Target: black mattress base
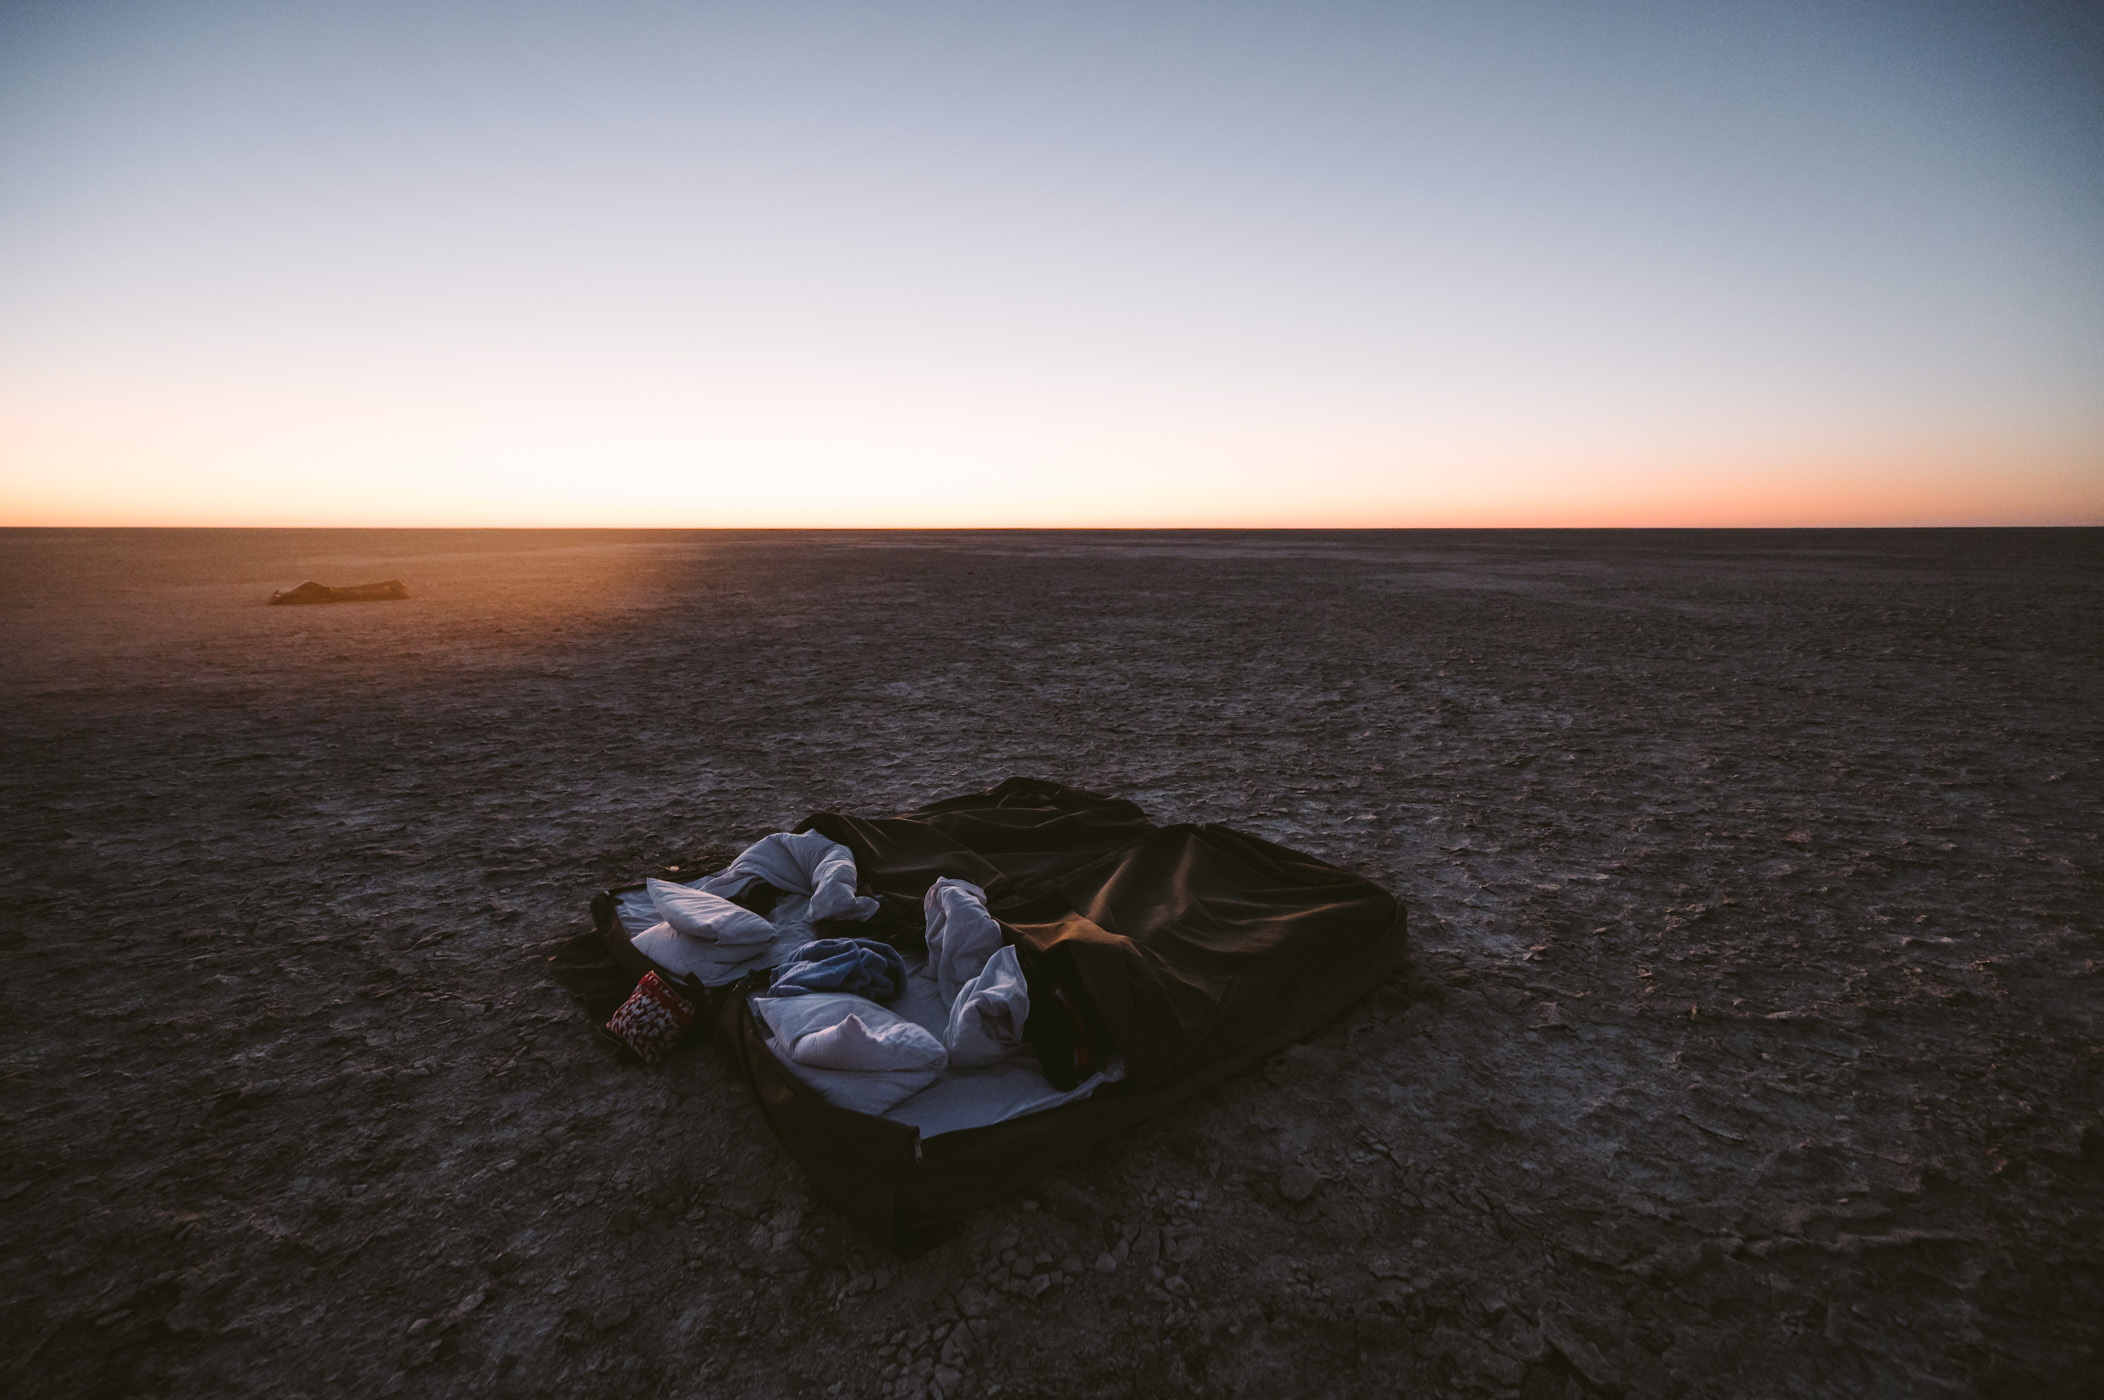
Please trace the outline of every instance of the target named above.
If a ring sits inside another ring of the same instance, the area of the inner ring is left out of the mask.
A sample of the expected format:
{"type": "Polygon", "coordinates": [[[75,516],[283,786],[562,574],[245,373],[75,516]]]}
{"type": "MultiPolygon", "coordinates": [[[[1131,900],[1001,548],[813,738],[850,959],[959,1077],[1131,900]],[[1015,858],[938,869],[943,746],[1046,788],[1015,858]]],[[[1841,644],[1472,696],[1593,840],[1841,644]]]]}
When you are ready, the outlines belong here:
{"type": "MultiPolygon", "coordinates": [[[[1083,1008],[1073,1033],[1124,1059],[1128,1077],[1077,1102],[980,1127],[925,1138],[911,1125],[836,1107],[793,1076],[770,1048],[749,999],[764,977],[722,988],[682,987],[699,1006],[688,1040],[709,1038],[753,1085],[765,1120],[808,1175],[817,1194],[902,1255],[918,1253],[945,1237],[964,1216],[1011,1193],[1111,1134],[1146,1121],[1310,1034],[1397,971],[1407,955],[1406,920],[1401,903],[1367,880],[1259,838],[1209,825],[1153,826],[1133,804],[1037,780],[1012,778],[996,787],[881,820],[820,813],[802,823],[850,846],[866,893],[880,894],[888,911],[911,910],[933,880],[946,875],[980,884],[1030,977],[1034,1021],[1053,998],[1083,1008]]],[[[630,945],[607,893],[594,900],[594,931],[567,942],[551,960],[553,971],[602,1023],[652,965],[630,945]]],[[[911,921],[887,916],[880,931],[901,943],[919,937],[911,921]]],[[[1046,1061],[1055,1084],[1069,1067],[1046,1061]]]]}

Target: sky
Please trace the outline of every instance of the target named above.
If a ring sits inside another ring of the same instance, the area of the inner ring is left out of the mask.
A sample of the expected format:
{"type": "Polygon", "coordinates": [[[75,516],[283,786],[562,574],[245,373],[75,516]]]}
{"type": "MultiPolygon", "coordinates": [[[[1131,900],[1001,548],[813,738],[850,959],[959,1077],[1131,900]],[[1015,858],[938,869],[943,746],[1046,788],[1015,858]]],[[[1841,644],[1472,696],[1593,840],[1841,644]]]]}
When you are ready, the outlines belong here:
{"type": "Polygon", "coordinates": [[[2104,11],[2027,3],[1206,3],[467,3],[0,0],[0,525],[943,526],[1616,526],[2104,524],[2104,11]]]}

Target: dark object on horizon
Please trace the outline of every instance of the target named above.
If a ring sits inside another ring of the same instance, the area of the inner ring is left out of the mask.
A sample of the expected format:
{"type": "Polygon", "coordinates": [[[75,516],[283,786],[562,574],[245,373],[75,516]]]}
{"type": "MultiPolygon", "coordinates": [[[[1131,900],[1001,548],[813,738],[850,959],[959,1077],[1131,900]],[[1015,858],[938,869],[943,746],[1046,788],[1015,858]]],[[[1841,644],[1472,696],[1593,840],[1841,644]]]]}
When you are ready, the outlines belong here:
{"type": "Polygon", "coordinates": [[[406,587],[397,579],[382,582],[334,589],[312,581],[305,582],[296,588],[274,592],[269,600],[272,605],[403,600],[409,597],[406,587]]]}
{"type": "MultiPolygon", "coordinates": [[[[700,988],[695,1032],[712,1037],[755,1088],[761,1113],[820,1195],[897,1253],[916,1255],[955,1230],[965,1215],[1014,1191],[1109,1135],[1147,1121],[1309,1034],[1385,980],[1406,958],[1405,910],[1390,894],[1363,878],[1259,838],[1210,824],[1155,826],[1135,804],[1033,779],[1014,779],[882,820],[819,812],[800,824],[850,848],[864,887],[889,909],[919,911],[924,891],[941,875],[978,884],[1018,955],[1030,989],[1029,1043],[1054,1086],[1072,1085],[1104,1051],[1122,1055],[1128,1078],[1075,1102],[979,1127],[925,1137],[910,1124],[834,1106],[782,1067],[748,1001],[761,975],[722,988],[700,988]]],[[[594,931],[575,935],[550,958],[552,972],[602,1022],[655,967],[633,947],[610,890],[593,899],[594,931]]],[[[858,928],[896,943],[918,943],[918,927],[877,932],[882,916],[858,928]]]]}

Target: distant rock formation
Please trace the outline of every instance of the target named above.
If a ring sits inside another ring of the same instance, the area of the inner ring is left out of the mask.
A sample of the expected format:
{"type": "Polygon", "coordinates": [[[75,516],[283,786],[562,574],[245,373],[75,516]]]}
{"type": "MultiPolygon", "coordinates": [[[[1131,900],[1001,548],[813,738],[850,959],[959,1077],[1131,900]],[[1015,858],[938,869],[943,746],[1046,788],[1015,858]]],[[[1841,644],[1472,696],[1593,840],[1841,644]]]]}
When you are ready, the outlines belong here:
{"type": "Polygon", "coordinates": [[[296,588],[274,592],[269,600],[272,605],[403,600],[409,597],[406,587],[397,579],[382,582],[341,588],[332,588],[312,581],[304,582],[296,588]]]}

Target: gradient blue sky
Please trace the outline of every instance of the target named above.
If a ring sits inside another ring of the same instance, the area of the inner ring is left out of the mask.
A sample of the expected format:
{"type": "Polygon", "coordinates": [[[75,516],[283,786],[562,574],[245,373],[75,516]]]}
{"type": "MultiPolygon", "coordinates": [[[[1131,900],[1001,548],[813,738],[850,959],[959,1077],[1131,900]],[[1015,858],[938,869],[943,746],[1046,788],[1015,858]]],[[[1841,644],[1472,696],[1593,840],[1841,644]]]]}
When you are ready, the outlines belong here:
{"type": "Polygon", "coordinates": [[[2104,523],[2104,21],[2081,7],[1926,4],[688,4],[92,3],[0,6],[0,524],[1543,524],[2104,523]]]}

